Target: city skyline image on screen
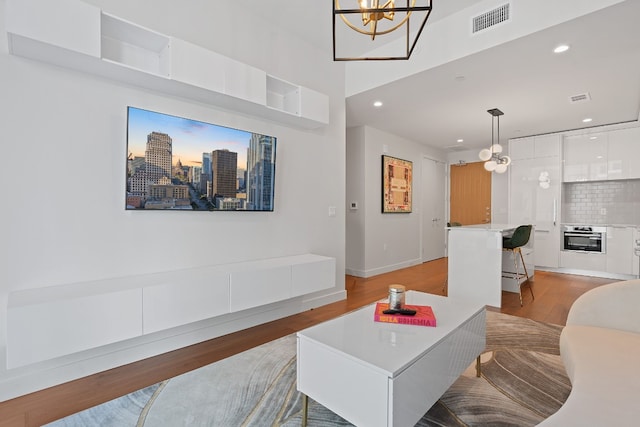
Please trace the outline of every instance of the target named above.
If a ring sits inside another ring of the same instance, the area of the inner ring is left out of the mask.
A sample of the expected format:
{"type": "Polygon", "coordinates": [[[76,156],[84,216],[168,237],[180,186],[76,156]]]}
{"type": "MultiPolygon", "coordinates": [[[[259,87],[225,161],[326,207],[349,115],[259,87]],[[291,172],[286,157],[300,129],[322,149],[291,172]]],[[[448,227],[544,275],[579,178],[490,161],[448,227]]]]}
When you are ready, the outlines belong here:
{"type": "Polygon", "coordinates": [[[127,149],[126,210],[241,211],[274,211],[276,137],[265,135],[137,108],[129,106],[127,110],[127,149]]]}

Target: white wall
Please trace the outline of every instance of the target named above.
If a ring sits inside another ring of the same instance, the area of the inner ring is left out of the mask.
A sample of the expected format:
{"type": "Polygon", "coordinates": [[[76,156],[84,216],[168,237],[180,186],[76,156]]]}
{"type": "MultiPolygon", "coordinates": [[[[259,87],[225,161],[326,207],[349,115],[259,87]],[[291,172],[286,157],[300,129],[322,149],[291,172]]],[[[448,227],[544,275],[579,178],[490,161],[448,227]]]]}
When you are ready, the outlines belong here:
{"type": "MultiPolygon", "coordinates": [[[[218,332],[212,323],[201,323],[169,333],[134,340],[82,354],[9,370],[5,369],[7,299],[10,291],[297,254],[310,253],[336,257],[336,287],[306,300],[301,298],[242,314],[250,320],[240,321],[237,316],[229,319],[247,327],[344,297],[345,245],[345,144],[344,67],[327,60],[330,56],[249,16],[229,11],[228,20],[219,15],[221,9],[235,6],[206,1],[184,3],[167,0],[150,2],[104,1],[91,2],[122,18],[221,53],[330,96],[330,125],[317,130],[305,131],[179,98],[158,94],[97,77],[8,54],[4,19],[0,19],[0,128],[2,132],[3,163],[0,178],[4,185],[0,256],[0,401],[28,392],[215,336],[218,332]],[[278,137],[274,213],[243,212],[145,212],[125,211],[126,109],[128,105],[278,137]],[[330,205],[338,209],[335,218],[328,215],[330,205]]],[[[5,0],[0,0],[0,17],[5,17],[5,0]]]]}
{"type": "Polygon", "coordinates": [[[357,127],[347,129],[346,160],[347,164],[346,173],[346,254],[345,264],[349,272],[364,271],[366,246],[365,223],[365,216],[367,212],[367,188],[365,176],[366,167],[365,156],[365,127],[357,127]],[[351,203],[356,203],[357,209],[351,207],[351,203]]]}
{"type": "Polygon", "coordinates": [[[368,277],[421,263],[420,248],[420,215],[422,187],[423,183],[420,181],[422,160],[425,155],[431,158],[444,161],[444,152],[370,127],[360,127],[347,130],[347,201],[357,200],[359,204],[358,212],[347,212],[347,256],[346,273],[361,277],[368,277]],[[414,169],[413,194],[413,208],[410,214],[381,214],[381,158],[383,154],[411,161],[414,169]]]}

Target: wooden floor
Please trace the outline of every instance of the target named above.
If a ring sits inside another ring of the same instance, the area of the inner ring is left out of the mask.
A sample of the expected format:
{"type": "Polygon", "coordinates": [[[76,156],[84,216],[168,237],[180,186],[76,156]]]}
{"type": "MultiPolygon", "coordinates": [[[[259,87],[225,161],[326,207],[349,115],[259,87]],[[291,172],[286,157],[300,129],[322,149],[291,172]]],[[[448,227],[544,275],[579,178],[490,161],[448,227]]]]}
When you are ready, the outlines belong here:
{"type": "MultiPolygon", "coordinates": [[[[347,299],[285,318],[168,353],[97,374],[8,401],[0,403],[0,426],[39,426],[71,414],[235,354],[280,337],[290,334],[386,297],[389,285],[395,283],[405,285],[408,290],[416,290],[436,294],[443,294],[443,284],[446,278],[447,260],[443,258],[438,260],[369,278],[346,277],[347,299]]],[[[586,291],[615,280],[536,271],[532,284],[535,297],[533,301],[527,284],[523,285],[524,307],[520,306],[518,294],[504,292],[500,312],[564,326],[569,308],[575,299],[586,291]]]]}

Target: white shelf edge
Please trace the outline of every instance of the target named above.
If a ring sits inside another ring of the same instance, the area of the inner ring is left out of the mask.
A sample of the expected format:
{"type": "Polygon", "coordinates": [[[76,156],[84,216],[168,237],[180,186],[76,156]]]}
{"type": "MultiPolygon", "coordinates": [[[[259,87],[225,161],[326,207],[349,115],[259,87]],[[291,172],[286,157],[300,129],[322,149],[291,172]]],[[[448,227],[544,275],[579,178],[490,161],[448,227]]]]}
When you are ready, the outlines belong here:
{"type": "MultiPolygon", "coordinates": [[[[205,103],[212,106],[289,125],[301,129],[317,129],[328,124],[328,113],[311,118],[302,115],[302,106],[301,95],[303,87],[265,73],[268,80],[277,85],[281,84],[297,90],[296,107],[267,105],[266,101],[269,85],[265,81],[263,104],[258,104],[254,101],[192,85],[171,78],[171,70],[164,63],[160,63],[158,72],[124,63],[103,56],[102,47],[98,57],[84,53],[75,51],[44,41],[31,38],[27,35],[20,33],[20,25],[14,32],[7,31],[9,52],[14,55],[29,58],[102,77],[166,94],[205,103]]],[[[100,17],[96,35],[100,41],[103,37],[112,38],[109,33],[103,34],[102,30],[103,20],[119,23],[129,26],[136,32],[140,31],[152,35],[151,40],[155,39],[167,44],[166,52],[160,49],[158,54],[163,62],[162,55],[170,55],[171,37],[145,28],[100,10],[100,17]]],[[[143,40],[141,47],[147,46],[148,42],[143,40]]],[[[321,109],[328,109],[328,102],[326,107],[321,105],[321,109]]],[[[124,43],[119,37],[113,39],[124,43]]],[[[132,46],[139,46],[133,42],[132,46]]],[[[11,16],[6,16],[9,21],[11,16]]]]}

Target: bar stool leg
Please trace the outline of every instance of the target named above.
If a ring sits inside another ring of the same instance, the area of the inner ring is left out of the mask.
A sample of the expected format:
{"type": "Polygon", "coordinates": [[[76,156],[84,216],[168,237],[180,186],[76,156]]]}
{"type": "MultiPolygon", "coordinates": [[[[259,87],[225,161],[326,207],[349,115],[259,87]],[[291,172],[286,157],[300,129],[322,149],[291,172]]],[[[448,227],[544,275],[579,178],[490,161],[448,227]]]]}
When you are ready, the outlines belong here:
{"type": "Polygon", "coordinates": [[[533,294],[532,284],[529,277],[523,257],[522,253],[520,250],[520,255],[525,273],[532,297],[533,301],[535,299],[534,292],[533,294]]]}
{"type": "MultiPolygon", "coordinates": [[[[520,275],[518,267],[516,252],[517,251],[519,252],[521,257],[523,256],[519,247],[512,249],[512,254],[514,262],[515,268],[515,279],[518,285],[519,291],[519,298],[521,306],[522,308],[523,304],[523,301],[521,289],[520,279],[520,275]]],[[[524,267],[524,263],[523,261],[523,265],[524,267]]],[[[526,272],[526,267],[525,270],[526,272]]]]}

